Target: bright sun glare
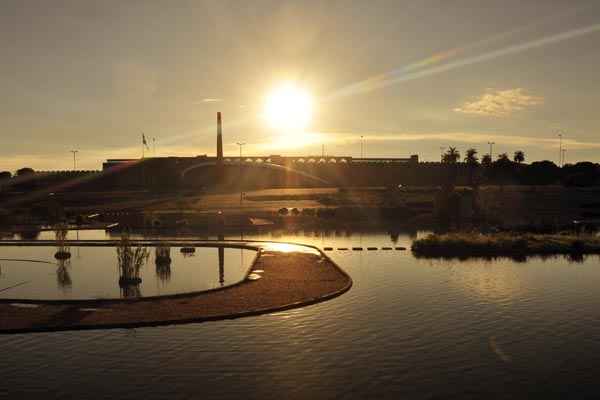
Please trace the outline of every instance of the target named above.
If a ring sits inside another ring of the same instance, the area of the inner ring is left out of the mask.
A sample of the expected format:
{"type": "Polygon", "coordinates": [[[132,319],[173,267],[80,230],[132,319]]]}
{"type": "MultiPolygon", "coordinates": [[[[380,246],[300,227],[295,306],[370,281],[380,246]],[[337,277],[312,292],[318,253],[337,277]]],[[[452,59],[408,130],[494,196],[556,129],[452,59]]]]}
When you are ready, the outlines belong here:
{"type": "Polygon", "coordinates": [[[275,129],[285,131],[301,131],[307,128],[310,122],[312,115],[312,99],[308,91],[291,83],[287,83],[280,86],[273,90],[268,96],[265,103],[264,112],[265,119],[270,126],[275,129]]]}

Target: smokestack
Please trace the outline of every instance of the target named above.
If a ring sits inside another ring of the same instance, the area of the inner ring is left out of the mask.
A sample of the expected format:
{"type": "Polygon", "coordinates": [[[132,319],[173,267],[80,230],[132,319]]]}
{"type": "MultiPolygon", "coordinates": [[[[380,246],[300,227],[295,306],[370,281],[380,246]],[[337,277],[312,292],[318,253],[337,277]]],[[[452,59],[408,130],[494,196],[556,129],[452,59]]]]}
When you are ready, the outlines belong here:
{"type": "Polygon", "coordinates": [[[223,160],[223,153],[222,134],[222,125],[221,112],[217,112],[217,164],[222,164],[223,160]]]}

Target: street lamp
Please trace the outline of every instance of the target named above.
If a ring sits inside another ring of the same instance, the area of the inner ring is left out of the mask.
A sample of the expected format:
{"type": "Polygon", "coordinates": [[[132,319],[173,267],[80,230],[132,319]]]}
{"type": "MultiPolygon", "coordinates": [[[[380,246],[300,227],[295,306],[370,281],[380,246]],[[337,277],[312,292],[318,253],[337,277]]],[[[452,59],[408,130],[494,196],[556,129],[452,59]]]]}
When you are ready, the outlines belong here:
{"type": "Polygon", "coordinates": [[[489,153],[490,157],[490,161],[493,161],[492,152],[493,148],[493,144],[494,146],[495,142],[488,142],[489,148],[490,148],[489,153]]]}
{"type": "Polygon", "coordinates": [[[562,158],[563,154],[562,149],[562,144],[563,132],[562,130],[558,130],[557,132],[559,139],[559,166],[563,167],[562,166],[562,158]]]}
{"type": "Polygon", "coordinates": [[[240,178],[239,176],[240,188],[240,206],[242,205],[243,201],[242,181],[241,176],[242,178],[242,147],[247,143],[243,142],[236,142],[236,143],[239,147],[239,172],[240,178]]]}
{"type": "Polygon", "coordinates": [[[360,137],[361,141],[361,159],[364,158],[364,136],[361,135],[360,137]]]}
{"type": "Polygon", "coordinates": [[[78,152],[78,150],[70,150],[70,151],[73,155],[73,170],[76,170],[76,155],[78,152]]]}

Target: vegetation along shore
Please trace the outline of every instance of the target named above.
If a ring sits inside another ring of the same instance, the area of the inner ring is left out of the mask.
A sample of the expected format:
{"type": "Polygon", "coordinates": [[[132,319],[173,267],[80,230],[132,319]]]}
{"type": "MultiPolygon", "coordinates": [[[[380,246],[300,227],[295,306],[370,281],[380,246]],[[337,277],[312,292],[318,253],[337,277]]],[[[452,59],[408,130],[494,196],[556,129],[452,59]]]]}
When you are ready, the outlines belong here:
{"type": "Polygon", "coordinates": [[[428,258],[443,257],[515,257],[561,255],[571,255],[600,254],[600,237],[592,235],[554,234],[526,234],[504,233],[489,234],[469,233],[451,233],[447,234],[431,234],[426,237],[413,241],[412,251],[416,256],[428,258]]]}

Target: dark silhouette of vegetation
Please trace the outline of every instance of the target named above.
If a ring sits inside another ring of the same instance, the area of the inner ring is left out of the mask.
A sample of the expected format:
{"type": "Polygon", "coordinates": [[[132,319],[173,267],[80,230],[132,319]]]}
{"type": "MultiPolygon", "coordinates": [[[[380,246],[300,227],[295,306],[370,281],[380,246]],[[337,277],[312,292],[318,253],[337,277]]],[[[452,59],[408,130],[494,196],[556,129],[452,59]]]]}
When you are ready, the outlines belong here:
{"type": "Polygon", "coordinates": [[[486,167],[486,168],[491,166],[492,162],[491,156],[488,154],[486,154],[482,157],[481,162],[482,166],[486,167]]]}
{"type": "Polygon", "coordinates": [[[467,165],[478,165],[479,160],[478,159],[477,155],[478,151],[473,148],[471,148],[467,150],[466,155],[464,160],[467,165]]]}
{"type": "Polygon", "coordinates": [[[571,187],[581,187],[592,186],[600,184],[600,167],[596,164],[589,162],[579,162],[573,165],[569,163],[562,168],[563,180],[563,185],[571,187]]]}
{"type": "Polygon", "coordinates": [[[487,176],[488,180],[501,185],[511,183],[516,183],[517,180],[514,172],[515,172],[514,164],[509,158],[507,153],[502,153],[498,155],[497,160],[492,163],[490,167],[487,171],[487,176]]]}
{"type": "Polygon", "coordinates": [[[565,235],[549,234],[545,235],[533,234],[519,234],[513,232],[496,234],[461,233],[445,234],[441,235],[433,234],[413,242],[412,250],[415,255],[422,257],[495,257],[508,256],[506,257],[537,255],[569,255],[600,254],[600,237],[593,235],[565,235]]]}
{"type": "Polygon", "coordinates": [[[140,271],[147,261],[149,256],[149,252],[146,248],[138,247],[133,248],[129,239],[128,235],[124,233],[119,244],[116,248],[119,274],[119,285],[121,289],[123,297],[137,297],[141,294],[139,289],[139,285],[142,281],[140,275],[140,271]]]}
{"type": "Polygon", "coordinates": [[[550,161],[544,160],[546,161],[537,161],[530,164],[527,167],[520,170],[519,183],[534,185],[544,185],[553,184],[559,182],[561,173],[560,168],[550,161]]]}
{"type": "Polygon", "coordinates": [[[35,173],[35,172],[32,168],[28,167],[24,167],[19,169],[16,171],[16,176],[21,177],[31,175],[35,173]]]}
{"type": "Polygon", "coordinates": [[[513,159],[514,161],[515,162],[519,164],[523,163],[525,160],[525,155],[523,151],[519,150],[518,150],[516,151],[515,151],[513,159]]]}
{"type": "Polygon", "coordinates": [[[457,163],[460,158],[460,152],[454,147],[449,147],[447,151],[444,154],[442,158],[442,162],[445,163],[449,164],[453,164],[457,163]]]}
{"type": "Polygon", "coordinates": [[[157,246],[155,249],[155,260],[156,274],[159,279],[164,282],[169,282],[171,275],[171,266],[170,247],[166,246],[157,246]]]}
{"type": "Polygon", "coordinates": [[[68,232],[68,226],[65,224],[59,224],[54,227],[55,238],[57,247],[57,250],[55,254],[55,258],[59,260],[65,260],[71,257],[69,246],[66,245],[66,239],[68,232]]]}
{"type": "Polygon", "coordinates": [[[58,259],[58,265],[56,273],[57,277],[57,283],[60,288],[64,290],[70,289],[72,285],[72,281],[68,269],[70,266],[70,261],[67,259],[58,259]]]}
{"type": "Polygon", "coordinates": [[[479,180],[476,174],[479,167],[479,161],[477,155],[477,150],[473,148],[467,149],[466,155],[464,161],[467,164],[469,177],[469,185],[474,188],[478,186],[479,180]]]}

